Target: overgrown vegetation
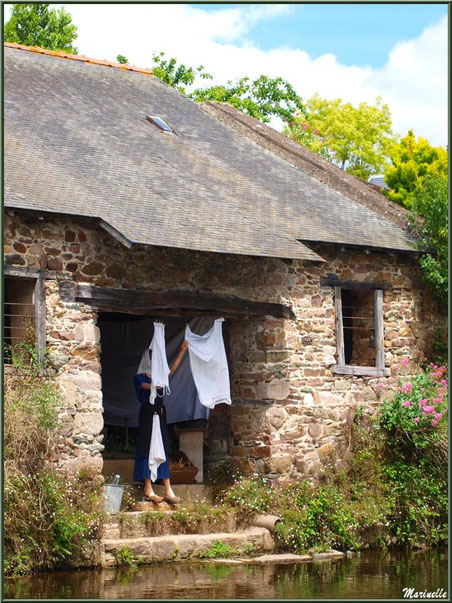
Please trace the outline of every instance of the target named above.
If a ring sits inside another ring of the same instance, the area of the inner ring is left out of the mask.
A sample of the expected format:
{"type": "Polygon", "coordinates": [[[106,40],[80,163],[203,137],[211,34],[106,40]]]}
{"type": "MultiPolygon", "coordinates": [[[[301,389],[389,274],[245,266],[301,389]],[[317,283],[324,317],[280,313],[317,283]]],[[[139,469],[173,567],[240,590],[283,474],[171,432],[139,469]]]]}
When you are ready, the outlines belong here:
{"type": "Polygon", "coordinates": [[[116,550],[115,549],[114,555],[119,567],[130,567],[128,568],[136,567],[143,562],[141,557],[135,558],[133,552],[128,546],[123,546],[116,550]]]}
{"type": "Polygon", "coordinates": [[[39,375],[32,364],[15,367],[14,372],[5,376],[4,421],[4,557],[6,574],[20,574],[62,566],[82,551],[83,545],[95,539],[99,533],[102,513],[100,497],[91,475],[85,471],[76,476],[70,476],[54,470],[47,461],[55,460],[57,451],[56,444],[57,407],[60,402],[57,389],[51,377],[39,375]]]}
{"type": "Polygon", "coordinates": [[[401,377],[397,392],[384,402],[379,416],[373,417],[358,411],[350,430],[351,455],[347,469],[327,474],[316,485],[307,480],[277,488],[264,478],[242,478],[226,490],[222,497],[224,503],[235,506],[243,517],[266,512],[277,514],[283,519],[275,527],[280,549],[303,554],[314,548],[318,550],[331,547],[342,550],[366,548],[370,543],[385,547],[428,545],[437,545],[446,541],[447,533],[447,391],[446,367],[431,364],[409,381],[401,377]]]}
{"type": "Polygon", "coordinates": [[[417,189],[412,205],[410,217],[413,229],[419,238],[418,248],[429,251],[421,255],[419,262],[422,270],[422,278],[432,294],[438,301],[442,308],[447,308],[448,302],[448,276],[449,272],[448,257],[448,184],[446,175],[435,174],[425,177],[422,182],[422,187],[417,189]]]}
{"type": "Polygon", "coordinates": [[[240,551],[237,549],[220,540],[214,540],[209,550],[199,553],[199,558],[204,559],[208,559],[231,558],[240,555],[240,551]]]}

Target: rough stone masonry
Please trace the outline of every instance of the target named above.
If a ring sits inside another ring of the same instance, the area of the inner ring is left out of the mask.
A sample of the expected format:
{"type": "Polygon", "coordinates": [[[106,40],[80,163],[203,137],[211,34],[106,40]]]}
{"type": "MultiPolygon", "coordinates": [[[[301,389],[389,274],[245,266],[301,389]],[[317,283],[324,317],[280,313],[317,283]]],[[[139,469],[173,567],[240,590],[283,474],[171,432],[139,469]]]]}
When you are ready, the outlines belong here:
{"type": "Polygon", "coordinates": [[[329,464],[342,462],[346,453],[341,436],[344,425],[351,420],[358,404],[372,413],[397,382],[397,371],[401,360],[409,357],[412,371],[422,359],[430,335],[446,322],[420,283],[417,261],[411,254],[346,250],[324,245],[315,245],[314,250],[327,260],[325,264],[137,245],[129,250],[89,220],[52,217],[39,218],[32,212],[7,212],[5,218],[5,262],[13,266],[46,269],[51,278],[46,279],[46,342],[51,359],[56,368],[62,403],[60,409],[60,444],[55,465],[75,472],[86,465],[100,473],[102,465],[102,381],[100,359],[101,344],[96,311],[87,304],[63,302],[60,296],[60,282],[67,279],[107,287],[156,291],[167,289],[193,290],[240,297],[255,301],[283,303],[293,308],[295,319],[258,318],[229,320],[227,338],[233,403],[231,407],[218,406],[212,414],[209,463],[229,458],[246,473],[258,473],[278,480],[318,474],[329,464]],[[331,274],[348,281],[389,283],[383,300],[385,366],[390,369],[390,376],[377,378],[334,374],[332,370],[337,360],[333,287],[320,285],[320,278],[331,274]]]}

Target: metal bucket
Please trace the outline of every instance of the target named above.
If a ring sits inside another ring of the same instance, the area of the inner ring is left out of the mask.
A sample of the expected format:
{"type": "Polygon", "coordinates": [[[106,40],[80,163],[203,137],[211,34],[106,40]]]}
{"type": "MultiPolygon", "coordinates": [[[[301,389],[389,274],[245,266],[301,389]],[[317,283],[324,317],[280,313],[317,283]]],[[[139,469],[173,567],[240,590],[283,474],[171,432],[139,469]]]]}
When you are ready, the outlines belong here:
{"type": "Polygon", "coordinates": [[[117,514],[120,512],[121,504],[125,486],[117,484],[104,484],[103,488],[104,492],[104,508],[107,513],[112,514],[117,514]]]}

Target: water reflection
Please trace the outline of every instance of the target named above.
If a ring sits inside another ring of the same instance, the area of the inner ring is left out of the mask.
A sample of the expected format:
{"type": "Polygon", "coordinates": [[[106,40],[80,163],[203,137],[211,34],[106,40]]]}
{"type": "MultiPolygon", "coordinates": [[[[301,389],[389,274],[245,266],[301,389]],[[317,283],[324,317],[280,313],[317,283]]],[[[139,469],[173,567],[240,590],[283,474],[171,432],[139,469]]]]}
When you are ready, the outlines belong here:
{"type": "Polygon", "coordinates": [[[294,565],[271,564],[262,566],[250,565],[232,565],[191,563],[158,565],[129,569],[107,570],[92,570],[73,572],[58,572],[30,577],[5,580],[5,597],[27,599],[43,598],[48,599],[88,598],[97,599],[314,599],[370,599],[403,598],[403,587],[413,587],[416,591],[443,589],[447,592],[447,554],[445,550],[411,552],[367,552],[345,560],[294,565]]]}

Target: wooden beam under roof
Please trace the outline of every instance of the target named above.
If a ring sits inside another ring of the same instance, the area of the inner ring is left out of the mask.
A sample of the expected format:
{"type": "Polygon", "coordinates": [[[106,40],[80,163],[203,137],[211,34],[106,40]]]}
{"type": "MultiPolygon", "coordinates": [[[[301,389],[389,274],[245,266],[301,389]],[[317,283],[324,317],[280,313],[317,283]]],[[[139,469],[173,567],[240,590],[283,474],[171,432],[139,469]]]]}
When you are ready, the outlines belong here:
{"type": "Polygon", "coordinates": [[[261,302],[230,296],[224,296],[213,294],[209,292],[172,290],[158,291],[148,291],[108,288],[65,281],[60,284],[60,295],[64,301],[77,301],[87,303],[102,310],[116,311],[139,314],[159,313],[163,315],[169,311],[182,315],[195,314],[202,314],[236,316],[271,316],[279,318],[294,319],[295,315],[290,307],[279,303],[261,302]]]}

